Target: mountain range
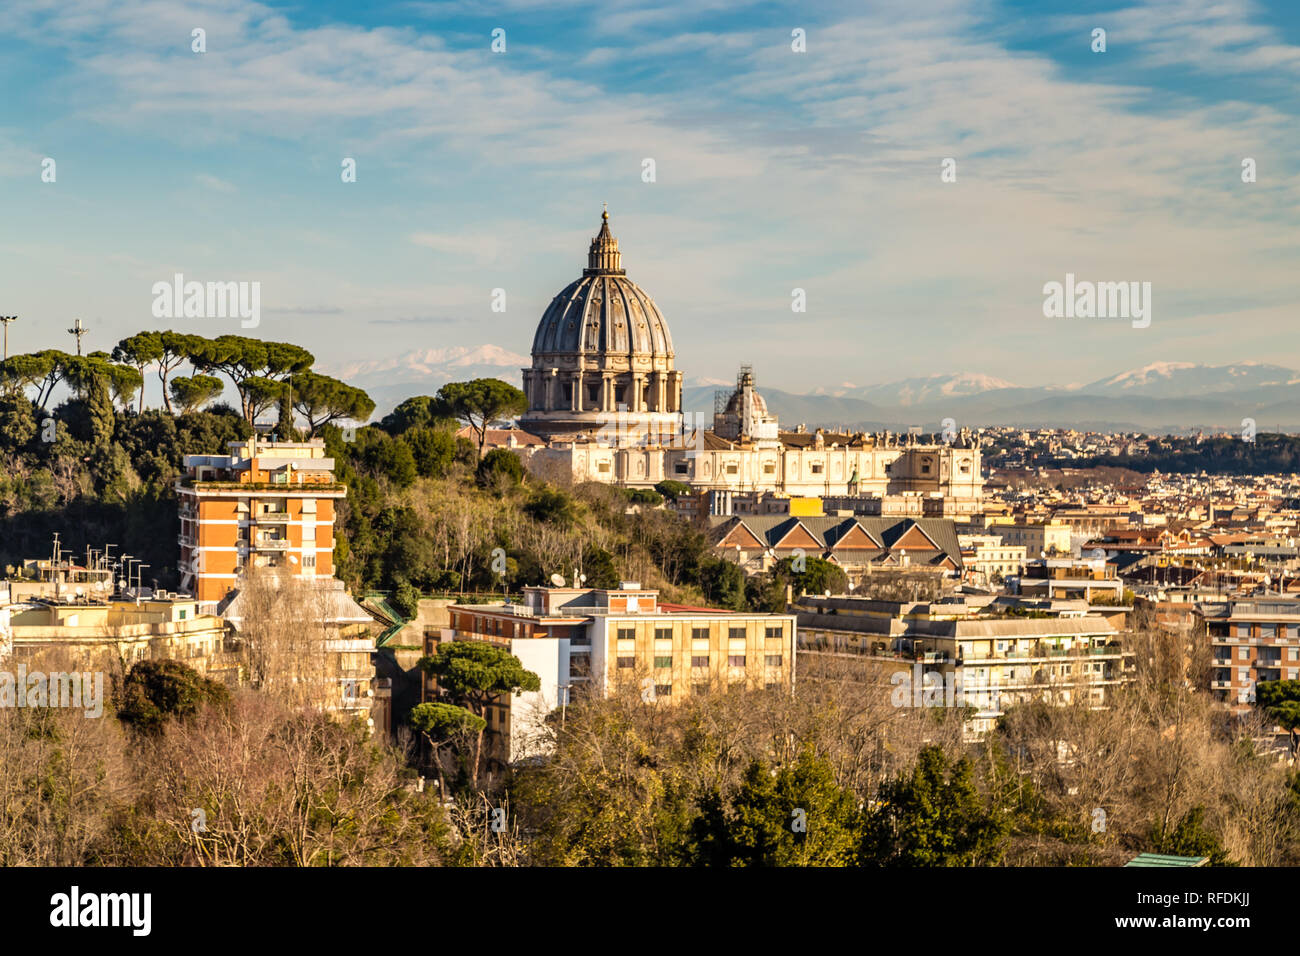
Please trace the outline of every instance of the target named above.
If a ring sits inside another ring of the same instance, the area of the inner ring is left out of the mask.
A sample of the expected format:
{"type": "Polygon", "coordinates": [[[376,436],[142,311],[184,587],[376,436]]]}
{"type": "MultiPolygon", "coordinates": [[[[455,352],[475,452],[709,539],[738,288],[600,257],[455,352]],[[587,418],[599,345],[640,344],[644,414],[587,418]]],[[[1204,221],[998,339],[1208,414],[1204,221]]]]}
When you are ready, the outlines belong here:
{"type": "MultiPolygon", "coordinates": [[[[1300,370],[1253,362],[1218,365],[1159,362],[1085,383],[1040,386],[1022,385],[979,373],[943,374],[861,386],[847,382],[806,393],[789,392],[760,379],[757,388],[785,429],[803,425],[868,431],[919,426],[928,432],[940,430],[943,419],[952,418],[957,426],[1005,425],[1184,434],[1202,430],[1241,430],[1243,418],[1255,418],[1258,430],[1300,430],[1300,370]]],[[[492,376],[520,385],[520,369],[529,364],[529,358],[491,344],[470,348],[459,346],[425,350],[392,360],[359,362],[327,369],[332,374],[366,390],[377,403],[377,418],[409,396],[434,393],[445,382],[492,376]]],[[[732,390],[730,381],[714,378],[689,379],[683,391],[683,410],[712,416],[716,392],[732,390]]]]}

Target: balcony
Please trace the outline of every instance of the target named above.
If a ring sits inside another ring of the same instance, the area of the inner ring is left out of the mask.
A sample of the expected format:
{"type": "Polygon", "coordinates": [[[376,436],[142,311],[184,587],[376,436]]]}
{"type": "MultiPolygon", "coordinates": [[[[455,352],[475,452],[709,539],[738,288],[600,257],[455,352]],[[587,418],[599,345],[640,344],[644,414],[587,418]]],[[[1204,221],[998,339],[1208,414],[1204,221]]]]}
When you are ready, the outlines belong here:
{"type": "Polygon", "coordinates": [[[1231,681],[1227,680],[1211,680],[1211,689],[1221,689],[1225,690],[1231,688],[1231,681]]]}
{"type": "Polygon", "coordinates": [[[1047,645],[1038,645],[1032,648],[999,650],[986,655],[968,655],[958,659],[958,663],[963,663],[967,666],[987,661],[994,662],[1030,662],[1040,660],[1051,660],[1092,656],[1120,658],[1127,654],[1131,656],[1133,652],[1125,652],[1121,646],[1081,646],[1066,648],[1058,648],[1047,645]]]}
{"type": "Polygon", "coordinates": [[[289,522],[290,516],[287,511],[269,511],[254,515],[253,520],[257,523],[261,523],[284,524],[289,522]]]}
{"type": "Polygon", "coordinates": [[[257,550],[268,551],[287,551],[290,547],[290,543],[287,539],[279,538],[261,538],[254,541],[253,548],[257,550]]]}

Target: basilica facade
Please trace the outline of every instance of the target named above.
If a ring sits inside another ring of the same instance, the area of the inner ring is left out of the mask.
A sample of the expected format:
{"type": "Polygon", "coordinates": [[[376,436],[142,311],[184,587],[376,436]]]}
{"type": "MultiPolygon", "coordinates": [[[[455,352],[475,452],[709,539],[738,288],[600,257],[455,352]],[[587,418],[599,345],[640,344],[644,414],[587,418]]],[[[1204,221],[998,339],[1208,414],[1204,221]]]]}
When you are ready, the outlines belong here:
{"type": "Polygon", "coordinates": [[[966,429],[930,443],[886,432],[833,434],[817,430],[783,431],[755,387],[752,371],[743,366],[734,393],[717,407],[710,427],[681,411],[682,375],[678,372],[667,322],[652,298],[627,277],[606,213],[588,251],[588,268],[553,299],[540,320],[533,342],[531,367],[522,370],[529,407],[519,427],[546,440],[544,444],[522,452],[531,471],[560,482],[598,481],[645,489],[665,480],[679,481],[699,490],[770,493],[793,496],[938,499],[938,513],[966,514],[978,512],[983,488],[979,445],[966,429]]]}

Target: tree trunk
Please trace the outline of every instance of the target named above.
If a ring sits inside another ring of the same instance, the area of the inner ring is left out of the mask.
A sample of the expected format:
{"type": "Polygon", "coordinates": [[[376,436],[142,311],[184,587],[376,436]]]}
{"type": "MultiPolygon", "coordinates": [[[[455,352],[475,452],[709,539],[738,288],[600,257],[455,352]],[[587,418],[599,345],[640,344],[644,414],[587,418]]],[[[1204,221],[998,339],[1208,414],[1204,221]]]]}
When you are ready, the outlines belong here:
{"type": "MultiPolygon", "coordinates": [[[[168,414],[174,414],[174,412],[167,386],[167,367],[164,360],[159,362],[158,376],[162,386],[162,393],[164,405],[168,414]]],[[[142,399],[143,397],[143,387],[142,389],[142,399]]]]}
{"type": "Polygon", "coordinates": [[[484,730],[482,727],[477,734],[472,779],[473,785],[477,790],[482,745],[484,734],[484,730]]]}

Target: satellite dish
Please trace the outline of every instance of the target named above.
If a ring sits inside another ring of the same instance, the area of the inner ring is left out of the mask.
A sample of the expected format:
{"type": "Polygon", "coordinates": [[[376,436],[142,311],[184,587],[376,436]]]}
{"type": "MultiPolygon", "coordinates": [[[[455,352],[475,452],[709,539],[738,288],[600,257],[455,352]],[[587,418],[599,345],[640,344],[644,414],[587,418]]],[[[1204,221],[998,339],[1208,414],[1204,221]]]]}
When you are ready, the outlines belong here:
{"type": "Polygon", "coordinates": [[[556,587],[565,587],[565,580],[563,576],[557,573],[551,575],[550,579],[552,584],[556,587]]]}

